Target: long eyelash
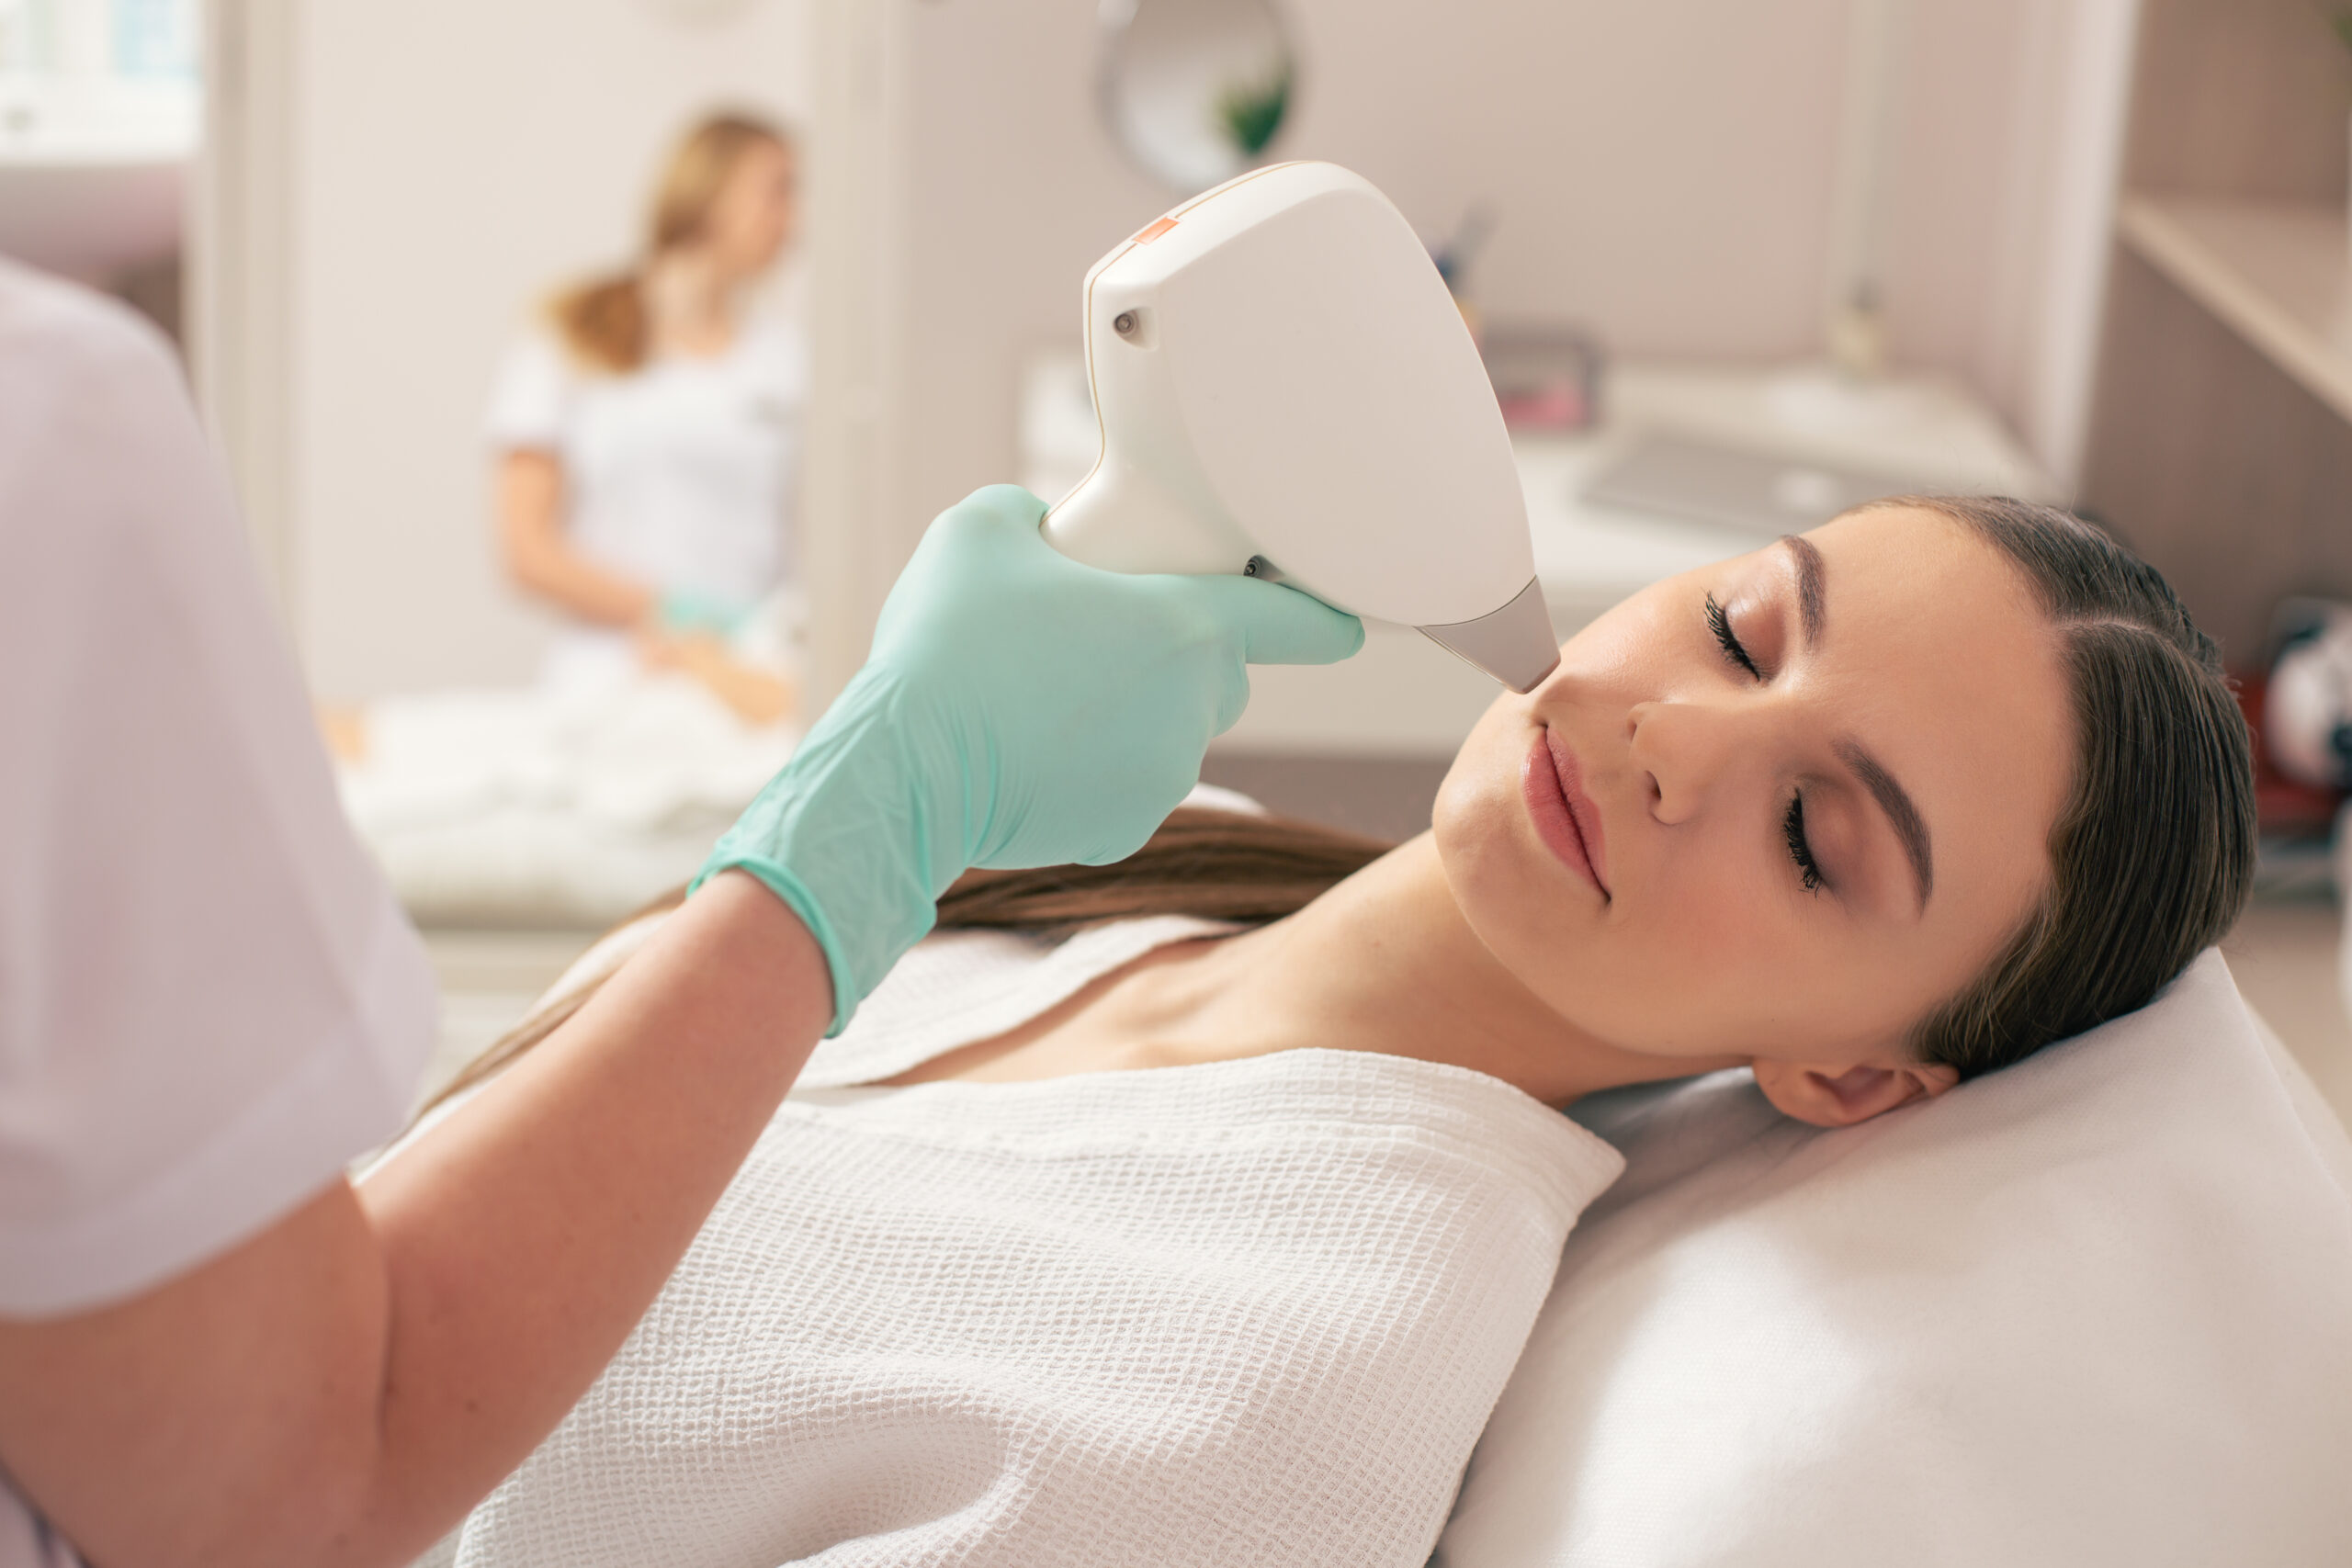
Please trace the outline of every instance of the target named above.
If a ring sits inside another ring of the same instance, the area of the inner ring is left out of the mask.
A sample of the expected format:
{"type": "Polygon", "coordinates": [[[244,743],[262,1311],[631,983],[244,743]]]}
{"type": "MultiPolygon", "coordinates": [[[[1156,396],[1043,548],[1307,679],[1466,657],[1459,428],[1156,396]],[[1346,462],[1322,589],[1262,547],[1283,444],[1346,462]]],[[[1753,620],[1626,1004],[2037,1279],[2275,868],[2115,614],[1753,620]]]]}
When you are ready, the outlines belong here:
{"type": "Polygon", "coordinates": [[[1803,797],[1801,794],[1792,796],[1783,822],[1783,834],[1790,855],[1799,868],[1803,886],[1809,892],[1816,891],[1823,886],[1824,878],[1820,868],[1812,852],[1804,832],[1803,797]]]}
{"type": "Polygon", "coordinates": [[[1764,679],[1763,674],[1733,631],[1724,610],[1710,592],[1705,597],[1705,615],[1710,627],[1728,660],[1759,682],[1764,679]]]}

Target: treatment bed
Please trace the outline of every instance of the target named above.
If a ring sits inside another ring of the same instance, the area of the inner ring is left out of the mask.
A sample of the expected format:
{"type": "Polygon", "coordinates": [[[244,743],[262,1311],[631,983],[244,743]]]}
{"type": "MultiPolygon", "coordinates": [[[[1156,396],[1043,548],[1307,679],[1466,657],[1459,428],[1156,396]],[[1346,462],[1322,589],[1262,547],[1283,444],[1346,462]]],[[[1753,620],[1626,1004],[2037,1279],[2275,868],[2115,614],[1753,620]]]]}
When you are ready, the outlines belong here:
{"type": "MultiPolygon", "coordinates": [[[[1462,1568],[1722,1565],[2340,1563],[2352,1556],[2352,1176],[2346,1133],[2209,952],[2150,1007],[1945,1096],[1849,1130],[1821,1132],[1779,1117],[1741,1071],[1594,1096],[1556,1136],[1454,1070],[1318,1051],[1199,1070],[1163,1110],[1133,1073],[1017,1085],[842,1090],[905,1056],[944,1016],[988,1010],[942,976],[1020,936],[958,931],[919,948],[812,1066],[762,1147],[791,1191],[879,1182],[892,1200],[855,1232],[830,1283],[784,1222],[712,1226],[600,1388],[436,1560],[471,1564],[649,1560],[680,1562],[1028,1561],[958,1551],[958,1524],[1029,1506],[1051,1510],[1047,1561],[1140,1561],[1119,1527],[1180,1499],[1197,1529],[1144,1556],[1172,1562],[1411,1562],[1462,1568]],[[1283,1166],[1258,1170],[1300,1200],[1220,1243],[1215,1182],[1173,1189],[1165,1216],[1132,1197],[1186,1170],[1184,1154],[1238,1141],[1283,1166]],[[731,1337],[681,1336],[694,1295],[746,1268],[797,1281],[731,1337]],[[871,1411],[867,1448],[828,1447],[843,1469],[796,1480],[796,1422],[866,1409],[838,1382],[898,1390],[871,1411]],[[1294,1436],[1261,1451],[1214,1421],[1186,1427],[1183,1403],[1298,1414],[1294,1436]],[[1395,1107],[1434,1091],[1459,1132],[1398,1166],[1395,1107]],[[1411,1306],[1385,1337],[1362,1290],[1480,1291],[1478,1308],[1411,1306]],[[954,1181],[904,1185],[896,1148],[956,1166],[954,1181]],[[1349,1213],[1408,1237],[1350,1252],[1349,1213]],[[1332,1195],[1331,1174],[1372,1168],[1403,1183],[1332,1195]],[[1285,1350],[1272,1359],[1208,1355],[1271,1332],[1285,1350]],[[1500,1238],[1567,1235],[1534,1266],[1500,1238]],[[1574,1211],[1622,1157],[1624,1173],[1577,1219],[1574,1211]],[[805,1515],[794,1500],[828,1497],[846,1511],[805,1515]]],[[[1132,921],[1034,958],[1069,986],[1148,936],[1132,921]]],[[[660,918],[619,931],[580,961],[550,1001],[620,962],[660,918]]]]}

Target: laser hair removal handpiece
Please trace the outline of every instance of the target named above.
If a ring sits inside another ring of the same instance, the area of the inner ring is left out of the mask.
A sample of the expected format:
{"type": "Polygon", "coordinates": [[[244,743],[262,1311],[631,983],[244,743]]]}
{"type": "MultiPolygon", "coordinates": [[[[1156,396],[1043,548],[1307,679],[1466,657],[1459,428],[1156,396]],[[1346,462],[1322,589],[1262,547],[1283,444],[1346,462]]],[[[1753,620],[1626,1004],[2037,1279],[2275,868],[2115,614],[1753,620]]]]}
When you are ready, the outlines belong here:
{"type": "Polygon", "coordinates": [[[1415,627],[1515,691],[1529,692],[1557,665],[1556,645],[1535,573],[1522,490],[1498,405],[1476,347],[1426,251],[1402,216],[1371,183],[1336,165],[1301,161],[1253,171],[1178,207],[1101,259],[1085,279],[1085,344],[1103,445],[1094,470],[1044,519],[1045,536],[1066,556],[1122,572],[1254,573],[1287,582],[1344,611],[1415,627]]]}

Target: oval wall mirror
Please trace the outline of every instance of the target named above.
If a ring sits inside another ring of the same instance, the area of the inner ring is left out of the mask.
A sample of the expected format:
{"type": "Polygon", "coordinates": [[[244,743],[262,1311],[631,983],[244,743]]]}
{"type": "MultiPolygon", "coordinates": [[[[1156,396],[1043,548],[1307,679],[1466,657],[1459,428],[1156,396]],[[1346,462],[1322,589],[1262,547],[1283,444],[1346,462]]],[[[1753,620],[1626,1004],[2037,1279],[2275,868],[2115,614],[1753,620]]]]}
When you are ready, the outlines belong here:
{"type": "Polygon", "coordinates": [[[1288,115],[1295,81],[1295,62],[1274,0],[1103,0],[1101,88],[1103,112],[1114,138],[1142,167],[1185,196],[1207,189],[1263,161],[1288,115]]]}

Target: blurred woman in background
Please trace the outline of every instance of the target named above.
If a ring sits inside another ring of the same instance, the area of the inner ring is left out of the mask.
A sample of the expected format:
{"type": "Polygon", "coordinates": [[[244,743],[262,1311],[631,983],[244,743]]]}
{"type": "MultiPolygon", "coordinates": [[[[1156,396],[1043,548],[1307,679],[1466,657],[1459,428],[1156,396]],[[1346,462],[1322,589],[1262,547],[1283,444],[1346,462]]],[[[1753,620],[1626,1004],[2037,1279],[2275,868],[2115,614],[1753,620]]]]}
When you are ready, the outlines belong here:
{"type": "Polygon", "coordinates": [[[654,195],[642,255],[624,271],[573,286],[552,299],[543,321],[508,353],[486,422],[497,454],[497,510],[505,565],[517,584],[572,619],[551,649],[547,672],[554,685],[609,684],[641,669],[682,669],[699,676],[749,720],[775,719],[790,707],[791,693],[775,673],[731,657],[730,647],[758,607],[789,580],[807,354],[797,330],[755,307],[752,296],[793,239],[797,218],[795,148],[782,130],[747,115],[723,112],[694,127],[673,153],[654,195]]]}

